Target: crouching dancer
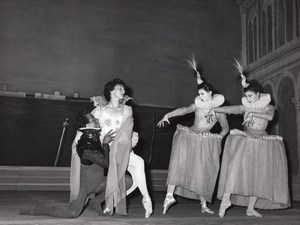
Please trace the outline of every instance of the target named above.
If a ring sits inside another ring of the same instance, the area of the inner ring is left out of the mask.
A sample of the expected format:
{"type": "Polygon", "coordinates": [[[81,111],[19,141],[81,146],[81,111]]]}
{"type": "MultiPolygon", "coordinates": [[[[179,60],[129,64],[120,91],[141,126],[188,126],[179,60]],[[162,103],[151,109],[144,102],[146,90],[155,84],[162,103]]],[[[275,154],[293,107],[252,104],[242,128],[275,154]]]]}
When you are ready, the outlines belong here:
{"type": "MultiPolygon", "coordinates": [[[[68,206],[35,206],[32,208],[21,210],[20,215],[46,215],[54,217],[67,218],[76,218],[81,214],[86,203],[88,202],[87,199],[90,194],[95,194],[98,195],[89,202],[90,206],[97,211],[100,216],[102,213],[101,204],[105,198],[106,178],[104,175],[104,169],[109,167],[109,144],[112,140],[115,133],[111,131],[106,134],[103,140],[103,144],[101,144],[99,137],[100,126],[98,120],[89,113],[82,111],[76,120],[76,124],[78,131],[72,145],[72,152],[70,190],[71,188],[70,202],[68,206]]],[[[131,186],[133,182],[129,179],[126,179],[127,187],[131,186]]]]}

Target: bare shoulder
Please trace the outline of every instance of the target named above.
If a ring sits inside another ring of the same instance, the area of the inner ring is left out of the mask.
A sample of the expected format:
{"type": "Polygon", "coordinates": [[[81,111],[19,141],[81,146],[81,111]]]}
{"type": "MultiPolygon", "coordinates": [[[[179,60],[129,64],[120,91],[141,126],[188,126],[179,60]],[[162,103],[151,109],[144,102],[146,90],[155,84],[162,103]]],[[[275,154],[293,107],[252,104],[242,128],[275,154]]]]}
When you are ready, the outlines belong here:
{"type": "Polygon", "coordinates": [[[91,112],[92,115],[97,118],[101,115],[101,110],[100,106],[96,106],[91,112]]]}

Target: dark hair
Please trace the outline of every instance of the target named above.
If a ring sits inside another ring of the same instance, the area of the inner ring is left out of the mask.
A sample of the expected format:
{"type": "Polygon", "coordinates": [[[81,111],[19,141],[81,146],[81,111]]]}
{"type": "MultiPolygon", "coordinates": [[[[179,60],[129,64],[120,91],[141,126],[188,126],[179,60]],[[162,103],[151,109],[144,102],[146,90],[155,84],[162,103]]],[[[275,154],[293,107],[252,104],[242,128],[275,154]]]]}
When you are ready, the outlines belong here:
{"type": "Polygon", "coordinates": [[[112,80],[105,84],[104,89],[104,93],[103,91],[104,96],[108,102],[109,100],[110,102],[110,92],[113,91],[116,85],[120,85],[124,86],[125,91],[126,90],[126,86],[124,81],[119,78],[116,78],[112,80]]]}
{"type": "Polygon", "coordinates": [[[78,129],[87,126],[85,125],[89,123],[88,117],[87,119],[86,115],[90,113],[84,110],[82,110],[78,115],[76,119],[75,118],[75,123],[76,129],[78,129]]]}
{"type": "Polygon", "coordinates": [[[202,82],[201,84],[198,84],[197,89],[198,90],[202,89],[207,92],[210,92],[210,90],[213,94],[215,91],[211,84],[210,84],[206,82],[202,82]]]}
{"type": "Polygon", "coordinates": [[[256,80],[251,80],[247,82],[250,85],[247,87],[243,88],[243,92],[246,93],[244,92],[250,91],[255,93],[259,93],[257,92],[262,93],[263,91],[263,89],[259,82],[256,80]]]}

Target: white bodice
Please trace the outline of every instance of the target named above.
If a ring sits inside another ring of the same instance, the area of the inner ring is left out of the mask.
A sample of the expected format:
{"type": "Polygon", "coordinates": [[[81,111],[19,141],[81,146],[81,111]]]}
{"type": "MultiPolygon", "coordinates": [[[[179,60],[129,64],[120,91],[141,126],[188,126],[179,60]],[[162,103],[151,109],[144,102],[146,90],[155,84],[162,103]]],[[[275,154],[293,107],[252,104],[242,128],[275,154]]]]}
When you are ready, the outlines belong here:
{"type": "Polygon", "coordinates": [[[206,102],[202,102],[198,95],[195,99],[195,116],[194,125],[190,128],[196,132],[209,132],[212,127],[214,126],[217,121],[217,117],[212,118],[213,121],[208,122],[205,116],[207,116],[208,112],[213,108],[217,107],[223,104],[225,100],[224,96],[220,94],[214,94],[212,100],[206,102]]]}
{"type": "MultiPolygon", "coordinates": [[[[242,103],[245,107],[244,121],[247,117],[247,115],[249,112],[266,113],[268,112],[268,106],[271,101],[271,97],[269,94],[265,94],[261,93],[260,95],[260,99],[257,101],[253,103],[249,103],[246,99],[246,97],[243,97],[242,99],[242,103]]],[[[254,130],[265,132],[266,129],[268,125],[268,120],[260,118],[254,117],[253,118],[254,124],[253,124],[246,128],[246,130],[250,130],[248,131],[254,130]]]]}
{"type": "Polygon", "coordinates": [[[94,117],[98,119],[100,124],[101,130],[100,138],[101,142],[106,134],[111,130],[114,131],[118,131],[118,130],[121,126],[123,119],[123,107],[122,107],[115,109],[108,107],[104,106],[106,107],[96,107],[96,108],[93,112],[94,117]]]}

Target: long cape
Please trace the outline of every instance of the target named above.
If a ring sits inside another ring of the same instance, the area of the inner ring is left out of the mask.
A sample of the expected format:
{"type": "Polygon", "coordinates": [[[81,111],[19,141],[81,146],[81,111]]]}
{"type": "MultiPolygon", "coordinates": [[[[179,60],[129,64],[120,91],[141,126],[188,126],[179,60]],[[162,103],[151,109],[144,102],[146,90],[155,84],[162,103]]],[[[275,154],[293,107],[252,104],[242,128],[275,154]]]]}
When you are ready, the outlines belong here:
{"type": "Polygon", "coordinates": [[[132,116],[126,119],[118,131],[111,146],[109,158],[109,166],[107,178],[107,183],[105,197],[106,202],[106,206],[110,211],[111,215],[115,206],[116,209],[116,213],[120,215],[127,215],[126,202],[126,190],[125,173],[127,169],[128,165],[130,152],[132,148],[132,140],[133,120],[132,116]]]}

